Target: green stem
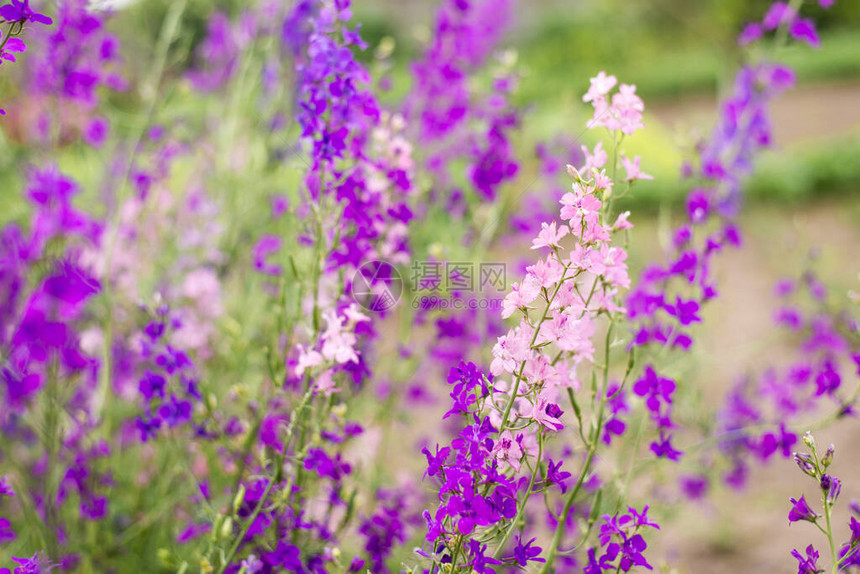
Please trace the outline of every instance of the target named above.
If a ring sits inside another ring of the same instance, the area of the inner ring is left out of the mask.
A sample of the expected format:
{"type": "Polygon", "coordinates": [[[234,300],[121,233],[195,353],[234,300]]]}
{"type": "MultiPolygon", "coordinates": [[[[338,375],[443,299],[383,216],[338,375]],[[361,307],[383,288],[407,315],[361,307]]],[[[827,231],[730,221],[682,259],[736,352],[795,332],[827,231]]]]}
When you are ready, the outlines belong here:
{"type": "Polygon", "coordinates": [[[603,417],[605,408],[608,380],[609,352],[613,330],[614,322],[611,322],[606,334],[602,389],[600,393],[596,421],[593,428],[593,434],[589,443],[588,453],[576,484],[566,500],[565,504],[553,536],[551,544],[547,552],[546,561],[540,571],[541,574],[545,574],[549,572],[563,535],[567,518],[586,477],[589,473],[596,453],[603,424],[603,417]]]}
{"type": "Polygon", "coordinates": [[[495,552],[493,558],[498,559],[502,552],[513,531],[519,523],[525,511],[526,504],[532,492],[538,472],[541,467],[542,454],[543,450],[543,432],[538,432],[538,445],[539,447],[538,456],[533,469],[530,482],[522,501],[518,506],[518,510],[516,515],[509,526],[505,534],[499,543],[495,552]]]}

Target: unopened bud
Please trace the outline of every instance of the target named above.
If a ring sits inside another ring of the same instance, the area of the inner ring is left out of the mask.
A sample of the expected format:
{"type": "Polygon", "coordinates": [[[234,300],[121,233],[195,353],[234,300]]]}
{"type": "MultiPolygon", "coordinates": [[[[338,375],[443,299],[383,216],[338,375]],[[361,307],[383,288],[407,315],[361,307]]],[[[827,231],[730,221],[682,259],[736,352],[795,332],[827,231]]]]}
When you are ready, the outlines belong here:
{"type": "Polygon", "coordinates": [[[816,468],[812,459],[811,455],[803,453],[794,453],[794,459],[798,465],[801,470],[808,475],[814,477],[816,476],[816,468]]]}
{"type": "Polygon", "coordinates": [[[835,447],[832,443],[827,449],[821,460],[821,463],[824,469],[828,468],[832,462],[835,452],[835,447]]]}
{"type": "Polygon", "coordinates": [[[168,566],[170,565],[170,554],[169,549],[163,548],[158,549],[156,554],[158,559],[163,565],[168,566]]]}
{"type": "Polygon", "coordinates": [[[838,478],[827,475],[823,475],[819,484],[826,495],[826,501],[828,505],[833,505],[841,492],[841,482],[838,478]]]}
{"type": "Polygon", "coordinates": [[[809,448],[814,449],[815,447],[815,441],[810,431],[807,431],[803,437],[803,441],[809,448]]]}
{"type": "Polygon", "coordinates": [[[243,504],[246,492],[245,484],[240,484],[235,497],[233,501],[233,510],[234,514],[238,514],[239,509],[243,504]]]}
{"type": "Polygon", "coordinates": [[[580,173],[574,166],[567,163],[566,168],[569,175],[574,178],[575,181],[579,182],[583,180],[580,173]]]}
{"type": "Polygon", "coordinates": [[[233,522],[232,518],[228,517],[223,521],[220,530],[220,535],[221,539],[227,539],[231,535],[233,528],[233,522]]]}

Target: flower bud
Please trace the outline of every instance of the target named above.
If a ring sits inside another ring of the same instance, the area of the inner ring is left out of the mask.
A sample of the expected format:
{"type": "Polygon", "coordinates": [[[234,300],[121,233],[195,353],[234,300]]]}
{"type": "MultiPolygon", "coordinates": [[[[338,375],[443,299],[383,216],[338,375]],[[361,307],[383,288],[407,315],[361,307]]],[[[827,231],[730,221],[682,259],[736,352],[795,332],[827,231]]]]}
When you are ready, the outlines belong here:
{"type": "Polygon", "coordinates": [[[832,444],[830,444],[822,458],[821,463],[824,469],[828,468],[832,462],[835,451],[835,446],[832,444]]]}
{"type": "Polygon", "coordinates": [[[833,505],[841,492],[841,482],[838,478],[827,475],[821,477],[820,485],[826,496],[827,505],[833,505]]]}
{"type": "Polygon", "coordinates": [[[164,548],[157,549],[156,555],[161,564],[165,566],[169,566],[171,562],[170,557],[170,553],[168,549],[164,548]]]}
{"type": "Polygon", "coordinates": [[[221,525],[220,532],[219,532],[221,539],[225,540],[229,538],[232,532],[233,528],[233,521],[231,517],[226,517],[226,518],[221,525]]]}
{"type": "Polygon", "coordinates": [[[239,509],[243,503],[246,493],[246,489],[244,484],[240,484],[235,497],[233,501],[233,510],[234,514],[238,514],[239,509]]]}
{"type": "Polygon", "coordinates": [[[815,447],[815,441],[810,431],[807,431],[803,437],[803,441],[809,448],[814,449],[815,447]]]}
{"type": "Polygon", "coordinates": [[[816,477],[816,468],[813,461],[811,455],[804,453],[794,453],[794,459],[798,465],[801,470],[808,475],[812,477],[816,477]]]}
{"type": "Polygon", "coordinates": [[[567,163],[566,168],[569,175],[574,178],[575,181],[579,182],[583,180],[583,179],[580,173],[576,168],[567,163]]]}

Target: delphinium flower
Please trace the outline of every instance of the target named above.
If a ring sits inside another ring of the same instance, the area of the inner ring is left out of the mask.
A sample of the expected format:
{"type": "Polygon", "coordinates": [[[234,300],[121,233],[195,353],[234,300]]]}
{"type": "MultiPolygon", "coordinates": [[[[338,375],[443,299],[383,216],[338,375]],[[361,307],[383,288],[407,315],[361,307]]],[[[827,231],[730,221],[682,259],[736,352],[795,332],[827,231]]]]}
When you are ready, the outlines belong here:
{"type": "MultiPolygon", "coordinates": [[[[177,348],[173,342],[175,331],[182,326],[179,318],[172,314],[168,305],[162,304],[154,309],[144,309],[149,321],[138,336],[140,377],[138,381],[138,389],[144,405],[143,414],[137,418],[136,425],[140,433],[140,439],[145,442],[155,436],[159,431],[187,425],[193,422],[195,406],[201,404],[203,400],[194,363],[182,348],[177,348]]],[[[196,434],[205,436],[207,432],[205,423],[198,422],[194,424],[196,434]]]]}
{"type": "Polygon", "coordinates": [[[12,561],[17,564],[14,569],[4,568],[0,568],[0,574],[46,574],[56,569],[57,565],[52,563],[42,555],[36,554],[28,558],[20,558],[12,557],[12,561]]]}
{"type": "Polygon", "coordinates": [[[734,486],[741,486],[750,460],[766,461],[777,452],[786,458],[790,456],[798,437],[790,430],[812,416],[840,418],[852,413],[860,384],[849,386],[858,374],[854,357],[860,347],[860,336],[849,308],[843,308],[810,268],[797,279],[784,279],[775,286],[774,293],[778,306],[774,319],[777,327],[787,331],[789,336],[797,341],[794,358],[785,366],[767,367],[759,375],[746,377],[737,385],[718,415],[718,432],[728,437],[720,442],[719,448],[733,469],[728,476],[734,486]],[[774,430],[754,431],[746,428],[772,426],[774,430]]]}
{"type": "MultiPolygon", "coordinates": [[[[404,201],[412,187],[411,145],[400,135],[403,129],[402,118],[384,113],[368,89],[369,75],[354,58],[349,48],[354,36],[347,26],[351,15],[348,2],[304,2],[294,8],[293,14],[311,14],[301,26],[311,30],[302,49],[296,52],[296,72],[299,80],[297,121],[302,131],[302,142],[307,144],[312,167],[305,176],[306,200],[316,211],[325,210],[328,201],[329,213],[316,213],[314,217],[321,218],[311,236],[325,243],[328,250],[328,262],[333,266],[355,269],[382,252],[396,260],[401,252],[408,252],[402,227],[413,216],[404,201]],[[348,226],[348,231],[335,230],[331,223],[338,215],[341,219],[339,226],[348,226]]],[[[296,28],[285,28],[285,40],[289,41],[296,28]]]]}
{"type": "MultiPolygon", "coordinates": [[[[16,62],[16,55],[27,50],[27,44],[19,37],[29,23],[51,25],[54,21],[48,16],[35,11],[29,5],[29,0],[11,0],[11,3],[0,6],[0,65],[4,62],[16,62]]],[[[4,115],[5,111],[0,108],[0,115],[4,115]]]]}
{"type": "MultiPolygon", "coordinates": [[[[832,573],[860,565],[857,555],[860,548],[860,522],[853,516],[849,520],[850,538],[837,551],[836,536],[832,520],[833,508],[838,499],[842,485],[841,480],[827,472],[834,460],[835,448],[831,444],[823,454],[817,450],[815,439],[808,431],[803,438],[804,444],[810,449],[810,453],[795,453],[794,458],[802,472],[815,481],[816,487],[820,495],[822,514],[817,513],[806,500],[802,494],[799,499],[790,498],[792,505],[788,515],[789,524],[805,520],[814,524],[827,538],[832,573]]],[[[798,563],[798,574],[817,574],[828,571],[818,565],[820,554],[811,543],[803,554],[795,548],[791,553],[798,563]]]]}
{"type": "Polygon", "coordinates": [[[281,40],[295,62],[296,119],[306,160],[299,201],[272,203],[273,228],[289,212],[301,255],[287,250],[289,235],[263,233],[253,251],[254,265],[266,278],[272,305],[281,310],[281,318],[275,322],[276,338],[267,353],[270,381],[265,384],[264,408],[253,413],[249,435],[231,457],[237,466],[236,485],[245,492],[234,514],[228,554],[211,557],[221,571],[236,572],[243,557],[252,554],[270,568],[318,571],[341,560],[335,549],[340,536],[347,527],[366,538],[367,560],[382,569],[390,546],[404,535],[395,512],[372,514],[355,525],[350,511],[361,480],[347,451],[363,432],[363,427],[345,419],[353,394],[359,391],[368,374],[366,358],[373,333],[372,317],[346,296],[361,265],[381,258],[396,265],[407,262],[409,251],[406,226],[412,216],[406,201],[411,190],[414,167],[402,117],[382,110],[370,89],[369,76],[352,52],[365,46],[351,23],[349,2],[307,1],[297,3],[286,17],[281,40]],[[299,313],[285,317],[286,275],[295,276],[299,313]],[[306,433],[307,416],[313,416],[319,433],[306,433]],[[273,549],[268,542],[274,535],[283,540],[273,549]]]}
{"type": "Polygon", "coordinates": [[[26,86],[29,98],[56,100],[59,113],[53,116],[44,112],[40,114],[32,132],[41,141],[49,141],[53,134],[59,134],[64,142],[71,133],[81,132],[86,143],[98,146],[104,139],[108,126],[106,118],[98,114],[97,110],[101,97],[101,88],[106,87],[115,90],[125,90],[127,83],[118,70],[121,63],[119,39],[105,29],[105,12],[92,9],[86,0],[64,0],[58,4],[55,24],[38,35],[38,48],[32,55],[32,65],[28,67],[26,86]]]}
{"type": "MultiPolygon", "coordinates": [[[[102,444],[87,444],[82,439],[97,421],[90,407],[96,398],[98,361],[84,343],[84,329],[93,317],[88,305],[102,289],[86,255],[100,242],[102,224],[75,208],[73,201],[80,190],[76,182],[52,168],[30,171],[25,196],[32,210],[29,226],[25,231],[11,223],[0,234],[0,287],[7,296],[0,314],[0,355],[3,359],[0,375],[4,398],[0,416],[0,427],[6,439],[14,443],[29,444],[39,431],[46,444],[58,449],[58,455],[48,458],[45,450],[38,448],[23,450],[13,457],[15,474],[23,478],[26,487],[15,493],[45,521],[52,553],[58,551],[57,542],[71,535],[59,514],[72,483],[77,491],[78,509],[72,512],[76,519],[97,520],[103,518],[106,501],[102,493],[107,480],[103,472],[89,470],[105,452],[102,444]],[[75,481],[76,476],[88,476],[86,481],[75,481]]],[[[13,536],[12,522],[6,521],[3,538],[13,536]]],[[[4,464],[11,464],[10,457],[4,456],[4,464]]]]}
{"type": "Polygon", "coordinates": [[[597,548],[588,549],[588,563],[583,569],[584,574],[597,574],[607,570],[613,570],[627,572],[636,566],[641,566],[649,570],[653,569],[642,554],[647,548],[647,544],[640,532],[641,528],[650,527],[659,529],[658,525],[648,520],[647,516],[648,506],[645,506],[640,514],[635,508],[628,508],[629,513],[622,515],[604,515],[598,538],[601,545],[601,554],[598,558],[597,548]]]}
{"type": "Polygon", "coordinates": [[[242,12],[238,21],[234,24],[226,13],[214,12],[209,18],[207,34],[196,50],[196,65],[187,75],[195,89],[204,92],[215,92],[223,88],[225,84],[235,73],[243,52],[255,34],[257,26],[257,15],[250,11],[242,12]]]}
{"type": "Polygon", "coordinates": [[[438,10],[432,38],[423,57],[413,64],[412,70],[415,81],[406,102],[406,114],[419,130],[419,139],[428,149],[424,159],[425,166],[435,178],[431,197],[452,209],[467,199],[457,190],[462,190],[465,183],[457,179],[453,166],[461,164],[464,151],[468,154],[465,168],[473,193],[483,200],[493,200],[502,184],[517,174],[518,166],[510,144],[508,132],[517,125],[517,115],[508,102],[509,94],[515,82],[513,75],[504,71],[492,78],[493,94],[485,96],[469,82],[486,63],[506,29],[512,14],[513,3],[508,0],[502,2],[445,0],[438,10]]]}
{"type": "MultiPolygon", "coordinates": [[[[733,221],[739,209],[743,179],[751,173],[756,153],[771,143],[771,132],[767,108],[775,97],[794,84],[794,74],[788,67],[767,61],[744,66],[736,76],[732,93],[721,103],[721,115],[711,137],[700,145],[698,166],[694,170],[688,166],[697,179],[696,186],[688,193],[686,220],[673,231],[665,262],[647,264],[626,301],[630,317],[636,324],[632,346],[640,348],[667,348],[687,352],[694,343],[691,327],[701,321],[700,311],[705,303],[717,296],[717,284],[712,272],[712,261],[724,248],[740,246],[740,231],[733,221]]],[[[657,424],[661,439],[652,445],[655,455],[677,459],[681,453],[671,445],[672,433],[663,431],[671,427],[667,413],[664,424],[657,424]]],[[[622,123],[624,116],[634,127],[637,121],[636,105],[630,104],[627,116],[614,109],[614,98],[599,105],[608,111],[598,121],[622,123]]],[[[612,77],[599,77],[589,92],[596,99],[615,82],[612,77]]],[[[791,20],[769,22],[769,29],[784,28],[791,20]]],[[[631,165],[636,173],[640,172],[639,166],[631,165]]],[[[754,40],[747,32],[748,41],[754,40]]],[[[621,98],[622,105],[629,100],[621,98]]]]}
{"type": "MultiPolygon", "coordinates": [[[[629,286],[624,250],[611,242],[630,225],[615,226],[609,211],[614,183],[600,164],[586,172],[567,167],[573,180],[572,191],[561,197],[560,221],[545,222],[531,245],[547,257],[528,267],[524,280],[514,283],[503,304],[502,317],[518,317],[520,321],[495,343],[489,374],[484,374],[472,364],[462,363],[448,375],[453,406],[446,416],[459,416],[465,426],[449,446],[423,450],[428,462],[427,478],[439,484],[439,505],[435,511],[424,511],[428,529],[422,554],[444,569],[490,571],[496,565],[544,560],[544,572],[553,564],[574,505],[592,471],[591,464],[603,435],[604,411],[609,398],[609,344],[615,323],[625,316],[618,292],[629,286]],[[544,555],[532,542],[522,548],[522,541],[529,539],[521,524],[530,498],[557,485],[564,499],[548,554],[544,555]],[[587,451],[576,485],[569,488],[561,462],[549,459],[546,444],[553,435],[565,431],[565,410],[559,404],[567,394],[587,451]],[[592,379],[593,426],[586,439],[582,408],[576,397],[580,390],[580,379],[592,379]],[[594,338],[598,322],[608,322],[607,344],[602,366],[596,366],[594,338]],[[508,544],[518,540],[511,552],[508,544]]],[[[621,564],[625,571],[640,561],[644,544],[638,535],[631,534],[612,547],[616,556],[623,545],[621,564]]],[[[618,114],[633,126],[637,124],[632,108],[641,113],[641,99],[634,102],[625,88],[625,100],[618,100],[618,114]]],[[[612,133],[620,133],[621,126],[612,125],[612,133]]],[[[616,152],[614,170],[620,163],[616,152]]]]}

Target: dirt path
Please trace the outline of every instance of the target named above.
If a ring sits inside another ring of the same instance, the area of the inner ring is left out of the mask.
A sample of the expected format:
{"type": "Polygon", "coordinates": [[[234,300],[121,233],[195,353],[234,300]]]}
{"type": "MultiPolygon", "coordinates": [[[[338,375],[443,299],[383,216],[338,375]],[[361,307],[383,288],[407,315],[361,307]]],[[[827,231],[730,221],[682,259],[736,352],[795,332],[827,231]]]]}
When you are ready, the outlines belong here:
{"type": "MultiPolygon", "coordinates": [[[[772,326],[773,306],[772,286],[777,277],[794,274],[810,246],[821,248],[820,270],[837,292],[860,288],[860,200],[849,202],[814,205],[798,212],[762,206],[751,209],[741,219],[746,243],[742,249],[724,253],[716,270],[720,279],[720,296],[708,307],[705,316],[706,331],[700,333],[696,385],[701,387],[707,400],[720,401],[739,375],[777,364],[791,356],[791,348],[772,326]]],[[[739,493],[720,487],[705,503],[684,507],[655,538],[655,546],[677,572],[687,574],[721,574],[727,572],[765,574],[796,571],[796,564],[789,551],[814,543],[824,557],[827,541],[811,524],[788,525],[789,497],[816,496],[813,482],[799,472],[793,461],[774,457],[767,466],[752,471],[747,492],[739,493]]],[[[834,524],[841,538],[848,538],[846,504],[860,495],[860,421],[853,417],[816,434],[819,443],[836,443],[838,454],[832,471],[845,481],[834,524]]],[[[843,384],[850,389],[859,381],[846,378],[843,384]]]]}
{"type": "MultiPolygon", "coordinates": [[[[860,82],[800,85],[777,98],[772,106],[771,116],[774,133],[774,141],[779,145],[790,145],[795,143],[833,138],[860,129],[860,82]]],[[[648,110],[674,132],[688,130],[693,127],[707,130],[713,124],[717,114],[717,96],[690,96],[679,100],[657,102],[648,105],[648,110]]]]}

